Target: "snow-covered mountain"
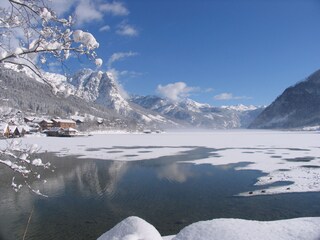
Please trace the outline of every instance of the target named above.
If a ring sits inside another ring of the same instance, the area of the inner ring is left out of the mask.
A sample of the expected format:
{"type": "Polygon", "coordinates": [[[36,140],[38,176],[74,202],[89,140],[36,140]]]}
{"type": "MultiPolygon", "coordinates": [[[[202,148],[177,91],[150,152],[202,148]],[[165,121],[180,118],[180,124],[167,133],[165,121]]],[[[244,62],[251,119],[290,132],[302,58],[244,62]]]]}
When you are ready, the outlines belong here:
{"type": "Polygon", "coordinates": [[[128,125],[137,125],[141,128],[148,127],[156,128],[161,127],[178,127],[199,128],[222,129],[246,127],[253,119],[258,114],[252,114],[260,110],[252,106],[248,107],[242,105],[237,107],[215,107],[188,99],[177,102],[155,96],[137,96],[128,99],[124,93],[121,87],[110,72],[95,71],[88,69],[84,69],[78,72],[69,78],[58,74],[44,73],[47,84],[23,69],[8,68],[0,65],[0,77],[6,79],[0,85],[5,90],[1,96],[6,96],[10,101],[9,107],[23,110],[30,109],[35,112],[40,112],[44,114],[65,115],[71,115],[76,113],[89,114],[101,118],[106,118],[111,117],[114,119],[119,117],[125,119],[128,125]],[[93,109],[99,109],[98,113],[94,112],[93,109]],[[88,106],[85,108],[80,106],[88,106]]]}
{"type": "MultiPolygon", "coordinates": [[[[142,128],[152,126],[156,128],[159,126],[177,126],[175,122],[167,119],[157,113],[144,109],[137,105],[128,101],[124,98],[121,90],[111,73],[98,71],[98,72],[86,69],[80,71],[70,78],[58,74],[50,73],[44,73],[45,81],[43,81],[27,70],[5,65],[0,65],[0,104],[14,113],[21,111],[25,113],[34,113],[38,115],[59,116],[63,117],[75,115],[90,116],[90,118],[101,118],[113,126],[125,126],[130,129],[142,128]],[[116,121],[116,123],[111,122],[116,121]]],[[[0,120],[3,115],[2,112],[8,112],[7,111],[0,111],[0,120]]]]}
{"type": "MultiPolygon", "coordinates": [[[[105,122],[117,121],[117,126],[128,125],[129,121],[115,112],[100,105],[85,100],[74,95],[67,95],[62,92],[55,92],[52,87],[42,81],[39,81],[31,75],[27,75],[22,71],[16,71],[13,69],[4,67],[3,65],[0,65],[0,121],[7,121],[11,119],[17,120],[18,122],[23,121],[23,117],[26,116],[32,115],[40,117],[45,116],[69,117],[73,115],[80,115],[91,120],[95,118],[100,118],[106,120],[105,122]]],[[[63,78],[55,78],[55,80],[60,89],[65,89],[69,86],[63,83],[63,78]]]]}
{"type": "Polygon", "coordinates": [[[74,95],[75,95],[87,101],[96,103],[112,109],[118,113],[122,115],[126,115],[133,111],[133,110],[128,102],[122,95],[119,87],[117,83],[111,73],[107,72],[97,71],[93,71],[89,69],[83,69],[67,80],[74,88],[74,95]]]}
{"type": "Polygon", "coordinates": [[[243,112],[246,111],[252,111],[263,107],[260,107],[252,105],[247,106],[242,104],[238,104],[240,105],[223,106],[220,107],[222,108],[232,110],[243,112]]]}
{"type": "Polygon", "coordinates": [[[207,104],[199,103],[190,99],[187,99],[177,102],[155,96],[136,96],[131,98],[131,101],[147,109],[157,112],[186,126],[202,128],[224,129],[229,128],[234,128],[247,127],[248,125],[258,113],[262,111],[261,108],[247,107],[243,105],[241,111],[237,109],[225,107],[214,107],[207,104]],[[256,112],[255,115],[251,113],[256,112]]]}
{"type": "Polygon", "coordinates": [[[305,81],[300,82],[295,85],[288,88],[269,106],[256,118],[250,126],[250,128],[302,128],[306,126],[316,126],[320,125],[320,69],[307,78],[305,81]]]}

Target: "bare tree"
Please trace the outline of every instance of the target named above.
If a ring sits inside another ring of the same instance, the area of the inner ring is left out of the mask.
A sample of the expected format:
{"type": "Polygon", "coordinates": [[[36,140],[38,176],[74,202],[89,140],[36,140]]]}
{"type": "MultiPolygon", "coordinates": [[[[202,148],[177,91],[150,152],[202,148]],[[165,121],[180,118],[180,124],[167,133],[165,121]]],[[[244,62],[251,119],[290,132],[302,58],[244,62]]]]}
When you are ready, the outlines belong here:
{"type": "MultiPolygon", "coordinates": [[[[102,64],[102,60],[98,58],[95,51],[99,46],[99,44],[91,33],[80,30],[73,30],[73,17],[60,18],[48,5],[46,0],[1,0],[0,7],[0,64],[11,64],[19,68],[25,67],[29,69],[35,74],[52,87],[53,91],[57,90],[52,84],[46,80],[41,70],[41,65],[49,61],[57,61],[63,64],[70,56],[71,54],[75,54],[79,56],[84,55],[94,62],[99,66],[102,64]]],[[[38,191],[33,189],[30,184],[30,180],[34,178],[40,178],[37,168],[49,168],[50,164],[43,164],[41,159],[32,159],[33,147],[23,147],[13,142],[5,149],[0,151],[0,163],[10,168],[15,174],[12,180],[12,186],[16,191],[25,185],[32,191],[38,194],[42,194],[38,191]]]]}

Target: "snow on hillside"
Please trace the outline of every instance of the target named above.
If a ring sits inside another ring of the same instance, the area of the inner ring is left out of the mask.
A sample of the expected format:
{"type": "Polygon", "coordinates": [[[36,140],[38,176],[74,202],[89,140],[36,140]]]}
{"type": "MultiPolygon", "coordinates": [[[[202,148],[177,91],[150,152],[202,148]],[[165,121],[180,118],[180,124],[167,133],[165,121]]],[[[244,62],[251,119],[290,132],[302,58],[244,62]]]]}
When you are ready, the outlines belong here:
{"type": "Polygon", "coordinates": [[[27,77],[32,78],[39,82],[44,83],[44,81],[40,78],[30,69],[26,67],[21,66],[16,64],[6,63],[5,62],[2,66],[7,69],[10,69],[16,72],[25,74],[27,77]]]}
{"type": "Polygon", "coordinates": [[[184,228],[175,236],[170,236],[161,238],[160,233],[150,224],[138,217],[128,217],[97,239],[100,240],[163,240],[217,240],[215,239],[224,240],[279,240],[320,240],[320,217],[298,218],[294,219],[271,221],[256,221],[237,219],[216,219],[208,221],[203,221],[192,224],[184,228]]]}

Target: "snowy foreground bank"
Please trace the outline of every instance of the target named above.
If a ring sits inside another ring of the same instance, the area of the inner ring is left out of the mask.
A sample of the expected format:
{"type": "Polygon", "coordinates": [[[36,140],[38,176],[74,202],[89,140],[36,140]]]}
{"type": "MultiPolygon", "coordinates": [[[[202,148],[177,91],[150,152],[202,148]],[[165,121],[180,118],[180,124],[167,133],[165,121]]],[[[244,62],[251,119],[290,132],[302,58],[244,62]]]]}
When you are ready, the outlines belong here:
{"type": "MultiPolygon", "coordinates": [[[[88,137],[70,138],[30,137],[21,139],[24,145],[37,144],[44,151],[54,152],[59,156],[75,155],[81,158],[87,158],[118,161],[124,161],[156,160],[162,157],[181,156],[180,161],[183,162],[187,153],[204,147],[208,155],[194,159],[188,159],[187,163],[216,165],[227,167],[231,164],[245,163],[235,170],[260,170],[267,175],[257,179],[256,185],[265,186],[264,190],[241,193],[238,195],[247,196],[299,192],[320,192],[320,134],[316,132],[294,132],[242,130],[234,131],[192,132],[154,134],[112,134],[96,135],[88,137]],[[278,182],[285,182],[290,185],[270,185],[278,182]]],[[[0,147],[4,147],[6,142],[0,140],[0,147]]]]}
{"type": "Polygon", "coordinates": [[[217,240],[276,240],[320,240],[320,217],[308,218],[301,218],[286,220],[271,221],[267,222],[236,219],[218,219],[207,221],[198,222],[190,225],[181,230],[176,236],[161,237],[160,233],[153,226],[142,219],[137,217],[128,217],[97,239],[100,240],[217,240]]]}

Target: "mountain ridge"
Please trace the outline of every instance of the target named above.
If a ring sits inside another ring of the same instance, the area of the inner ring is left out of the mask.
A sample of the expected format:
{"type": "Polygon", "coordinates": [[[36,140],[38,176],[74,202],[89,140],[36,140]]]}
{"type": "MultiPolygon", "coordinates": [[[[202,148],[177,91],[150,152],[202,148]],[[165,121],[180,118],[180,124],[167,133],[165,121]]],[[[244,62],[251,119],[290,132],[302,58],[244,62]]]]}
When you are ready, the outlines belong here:
{"type": "Polygon", "coordinates": [[[285,89],[282,94],[277,97],[249,126],[249,128],[262,128],[271,129],[275,128],[282,129],[302,128],[308,126],[320,125],[320,70],[317,70],[304,80],[297,83],[296,84],[285,89]]]}
{"type": "Polygon", "coordinates": [[[234,109],[229,109],[211,106],[205,103],[199,103],[191,99],[184,99],[178,102],[156,96],[144,96],[125,98],[122,94],[118,83],[110,72],[94,71],[90,69],[82,69],[69,78],[58,74],[45,73],[46,79],[54,90],[55,95],[48,85],[22,70],[10,69],[2,66],[0,69],[0,78],[4,78],[7,80],[1,83],[5,89],[6,87],[11,94],[6,94],[6,98],[10,99],[12,103],[10,106],[18,109],[20,106],[25,111],[29,109],[24,105],[31,105],[33,111],[65,116],[80,113],[85,114],[82,110],[88,111],[91,115],[93,109],[100,109],[92,114],[100,118],[118,117],[126,120],[130,126],[133,123],[141,128],[179,128],[183,127],[194,128],[224,129],[231,128],[239,128],[247,125],[254,118],[248,112],[255,112],[249,107],[247,111],[238,111],[234,109]],[[26,97],[25,89],[29,92],[36,91],[36,93],[26,97]],[[24,89],[19,87],[18,84],[27,85],[24,89]],[[24,101],[18,98],[23,95],[24,101]],[[10,87],[10,78],[13,85],[10,87]],[[16,82],[13,78],[20,79],[16,82]],[[80,105],[87,106],[85,109],[80,105]],[[42,103],[42,99],[46,99],[42,103]]]}

